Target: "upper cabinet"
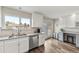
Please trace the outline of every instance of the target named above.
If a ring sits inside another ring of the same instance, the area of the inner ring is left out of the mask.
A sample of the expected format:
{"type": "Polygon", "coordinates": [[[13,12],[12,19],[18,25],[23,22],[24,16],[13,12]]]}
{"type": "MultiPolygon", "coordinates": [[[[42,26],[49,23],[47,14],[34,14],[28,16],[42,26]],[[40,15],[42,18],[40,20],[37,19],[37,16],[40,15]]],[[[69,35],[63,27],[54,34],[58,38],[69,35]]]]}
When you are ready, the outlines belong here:
{"type": "Polygon", "coordinates": [[[78,21],[79,23],[79,14],[76,14],[76,23],[78,21]]]}
{"type": "Polygon", "coordinates": [[[0,5],[0,28],[2,23],[2,21],[1,23],[2,15],[2,7],[0,5]]]}
{"type": "Polygon", "coordinates": [[[43,15],[42,15],[38,13],[32,13],[32,27],[42,27],[43,21],[43,15]]]}
{"type": "Polygon", "coordinates": [[[79,14],[77,14],[76,17],[75,26],[78,27],[79,27],[79,14]]]}

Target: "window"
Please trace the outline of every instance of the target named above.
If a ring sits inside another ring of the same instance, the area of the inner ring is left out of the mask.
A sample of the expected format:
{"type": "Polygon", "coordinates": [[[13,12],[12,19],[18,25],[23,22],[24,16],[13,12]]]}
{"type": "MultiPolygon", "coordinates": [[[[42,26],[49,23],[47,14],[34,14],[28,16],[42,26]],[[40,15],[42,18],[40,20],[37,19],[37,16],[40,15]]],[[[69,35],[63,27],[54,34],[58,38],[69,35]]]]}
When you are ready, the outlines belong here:
{"type": "Polygon", "coordinates": [[[5,16],[5,25],[7,29],[13,29],[13,27],[19,25],[19,17],[13,16],[5,16]]]}
{"type": "Polygon", "coordinates": [[[26,25],[30,25],[31,24],[31,20],[28,18],[21,18],[21,24],[26,25]]]}
{"type": "Polygon", "coordinates": [[[14,16],[5,16],[5,25],[6,29],[16,29],[16,26],[20,26],[21,25],[26,26],[24,25],[29,26],[31,23],[30,18],[22,18],[14,16]]]}

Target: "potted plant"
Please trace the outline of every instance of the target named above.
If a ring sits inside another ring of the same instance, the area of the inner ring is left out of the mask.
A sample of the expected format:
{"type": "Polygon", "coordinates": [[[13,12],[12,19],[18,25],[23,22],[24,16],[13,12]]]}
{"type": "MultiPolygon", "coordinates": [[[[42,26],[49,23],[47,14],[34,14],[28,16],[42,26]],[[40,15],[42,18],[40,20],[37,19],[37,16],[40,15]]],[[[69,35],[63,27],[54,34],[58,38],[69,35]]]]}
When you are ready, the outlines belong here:
{"type": "Polygon", "coordinates": [[[62,28],[59,30],[62,32],[65,30],[62,28]]]}

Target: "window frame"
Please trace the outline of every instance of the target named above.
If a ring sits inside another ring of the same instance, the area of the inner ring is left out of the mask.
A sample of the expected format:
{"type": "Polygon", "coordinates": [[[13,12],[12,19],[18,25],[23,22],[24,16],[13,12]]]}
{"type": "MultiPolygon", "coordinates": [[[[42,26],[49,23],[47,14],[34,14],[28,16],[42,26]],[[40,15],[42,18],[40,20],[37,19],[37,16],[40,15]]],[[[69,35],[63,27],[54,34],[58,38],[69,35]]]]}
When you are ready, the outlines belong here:
{"type": "Polygon", "coordinates": [[[29,23],[30,27],[32,25],[32,21],[31,18],[29,18],[21,17],[15,16],[11,15],[13,16],[9,15],[5,15],[4,17],[5,27],[7,30],[6,25],[6,19],[5,18],[6,16],[17,17],[19,20],[18,24],[20,25],[22,20],[22,18],[27,19],[31,20],[30,21],[30,25],[29,23]]]}
{"type": "Polygon", "coordinates": [[[22,23],[22,19],[30,20],[29,22],[30,22],[28,25],[32,25],[31,24],[31,19],[30,18],[26,18],[22,17],[20,19],[20,23],[22,23]]]}

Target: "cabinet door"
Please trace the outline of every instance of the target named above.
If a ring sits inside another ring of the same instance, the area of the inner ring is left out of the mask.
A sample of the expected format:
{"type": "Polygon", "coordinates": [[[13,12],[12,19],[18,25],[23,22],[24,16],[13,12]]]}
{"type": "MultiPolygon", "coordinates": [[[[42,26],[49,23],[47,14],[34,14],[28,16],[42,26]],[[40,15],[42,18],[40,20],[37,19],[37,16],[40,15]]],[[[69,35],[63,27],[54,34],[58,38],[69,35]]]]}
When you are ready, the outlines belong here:
{"type": "Polygon", "coordinates": [[[18,53],[18,39],[13,39],[9,40],[6,40],[5,43],[5,53],[18,53]]]}
{"type": "Polygon", "coordinates": [[[76,47],[78,47],[79,49],[79,35],[76,35],[76,47]]]}
{"type": "Polygon", "coordinates": [[[20,38],[19,41],[19,50],[20,54],[22,52],[27,52],[29,49],[29,38],[27,37],[23,37],[25,38],[20,38]]]}
{"type": "Polygon", "coordinates": [[[4,45],[3,41],[0,41],[0,53],[3,53],[4,51],[4,45]]]}
{"type": "Polygon", "coordinates": [[[44,44],[45,42],[46,37],[45,34],[40,34],[39,37],[39,46],[44,44]]]}
{"type": "Polygon", "coordinates": [[[57,38],[61,41],[63,41],[63,33],[61,31],[59,34],[59,38],[57,38]]]}
{"type": "Polygon", "coordinates": [[[32,16],[32,27],[42,27],[43,21],[43,15],[37,14],[38,13],[33,13],[32,16]]]}

